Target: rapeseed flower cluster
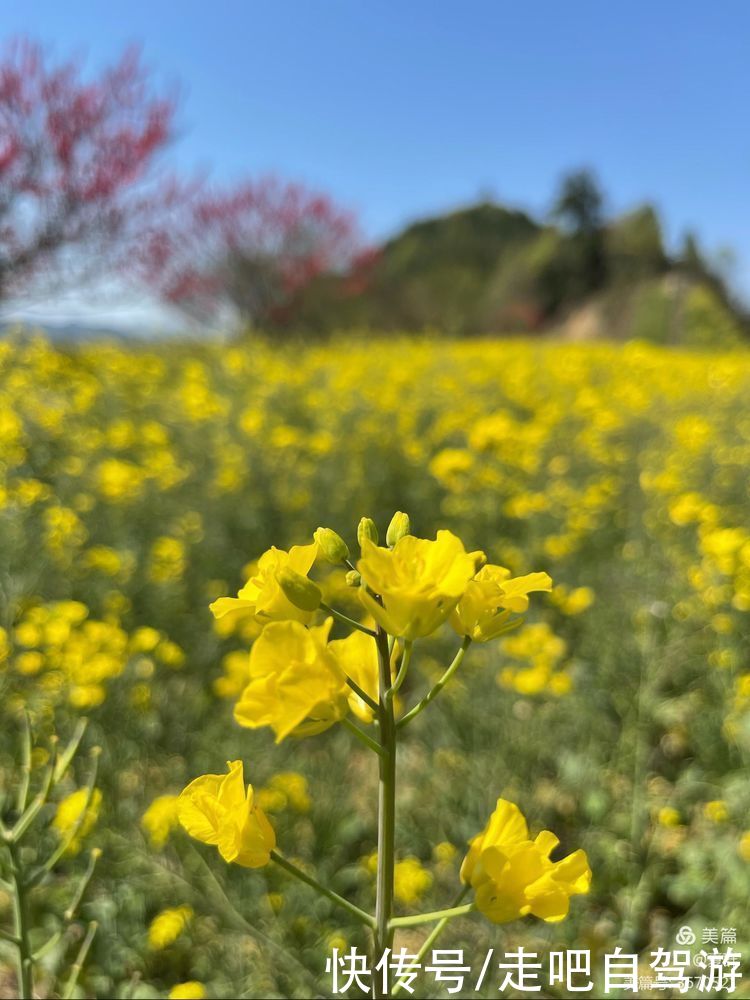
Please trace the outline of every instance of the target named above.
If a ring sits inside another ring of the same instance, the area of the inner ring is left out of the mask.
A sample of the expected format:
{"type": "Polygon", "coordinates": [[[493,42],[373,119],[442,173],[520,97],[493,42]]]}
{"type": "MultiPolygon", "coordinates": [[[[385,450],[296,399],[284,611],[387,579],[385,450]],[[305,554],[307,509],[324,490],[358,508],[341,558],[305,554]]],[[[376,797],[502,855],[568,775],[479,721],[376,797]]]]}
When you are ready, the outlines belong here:
{"type": "Polygon", "coordinates": [[[129,634],[123,627],[118,615],[112,612],[103,621],[92,617],[89,608],[80,601],[57,601],[44,604],[31,604],[20,616],[11,633],[0,632],[0,671],[4,665],[19,678],[19,695],[15,698],[20,707],[27,703],[51,706],[60,702],[68,704],[75,709],[87,711],[102,705],[107,695],[108,685],[124,673],[129,664],[134,664],[140,677],[151,677],[157,664],[177,669],[184,661],[183,651],[161,631],[150,627],[142,627],[129,634]]]}
{"type": "MultiPolygon", "coordinates": [[[[396,859],[393,820],[395,805],[397,732],[430,705],[454,674],[472,642],[487,643],[522,624],[532,593],[552,591],[552,580],[544,571],[516,576],[503,566],[488,563],[483,551],[469,551],[450,530],[439,530],[434,539],[414,537],[407,514],[396,512],[381,546],[374,521],[363,517],[356,532],[362,555],[353,563],[348,544],[331,528],[318,528],[311,543],[267,551],[252,566],[248,580],[235,597],[220,597],[210,605],[216,619],[251,617],[261,629],[251,646],[245,675],[232,663],[238,694],[233,717],[242,727],[272,729],[277,744],[288,737],[310,737],[340,722],[379,757],[378,847],[364,862],[376,880],[376,911],[373,917],[323,885],[277,850],[276,832],[265,814],[291,807],[303,813],[312,808],[306,781],[295,773],[276,774],[262,790],[246,784],[242,760],[229,761],[227,775],[209,774],[194,779],[181,793],[175,806],[179,822],[192,837],[216,848],[224,861],[254,869],[274,862],[373,927],[376,949],[390,947],[400,919],[393,914],[394,901],[413,908],[433,886],[434,876],[414,855],[396,859]],[[426,695],[404,713],[396,699],[409,673],[413,648],[448,623],[462,641],[452,665],[426,695]],[[356,619],[327,604],[312,572],[322,565],[341,565],[360,605],[356,619]],[[335,624],[347,626],[347,638],[330,638],[335,624]]],[[[497,924],[532,914],[549,922],[566,917],[570,896],[588,892],[591,873],[583,850],[556,862],[549,859],[559,840],[547,830],[532,841],[518,807],[501,799],[485,830],[473,838],[461,871],[462,880],[475,894],[475,902],[426,915],[425,921],[460,915],[475,908],[497,924]]],[[[565,648],[542,624],[502,641],[517,656],[532,655],[548,673],[565,648]]],[[[162,798],[151,804],[142,822],[158,847],[169,837],[173,802],[162,798]]],[[[270,892],[268,899],[275,913],[283,906],[283,895],[270,892]]]]}
{"type": "MultiPolygon", "coordinates": [[[[244,685],[235,708],[235,719],[244,727],[272,727],[278,743],[289,735],[302,736],[322,732],[351,712],[363,723],[373,723],[375,716],[371,702],[379,697],[377,651],[371,637],[356,628],[345,639],[329,639],[335,617],[329,615],[318,625],[311,624],[323,604],[321,589],[308,577],[316,562],[348,561],[349,549],[330,529],[317,529],[327,551],[319,541],[292,547],[288,552],[273,548],[260,557],[252,576],[235,597],[218,598],[210,607],[217,620],[233,614],[251,615],[263,628],[251,648],[244,685]]],[[[360,529],[362,556],[351,570],[357,576],[357,593],[363,614],[395,639],[393,659],[402,656],[406,644],[433,634],[447,620],[460,637],[485,642],[498,637],[521,621],[518,616],[528,609],[530,592],[551,591],[551,578],[544,572],[515,577],[504,567],[487,564],[483,552],[467,552],[460,539],[448,530],[439,531],[433,541],[402,533],[389,548],[381,546],[360,529]]],[[[245,668],[233,658],[231,668],[239,678],[245,668]]]]}
{"type": "MultiPolygon", "coordinates": [[[[387,514],[398,496],[433,540],[443,527],[517,580],[543,568],[555,579],[552,592],[532,593],[528,625],[491,638],[508,609],[498,604],[475,618],[471,654],[440,698],[466,741],[451,752],[435,729],[420,723],[413,749],[445,762],[439,779],[426,771],[411,801],[423,810],[447,771],[471,803],[486,797],[471,775],[492,766],[499,788],[576,845],[575,832],[585,830],[599,891],[623,922],[631,904],[620,893],[634,842],[654,861],[637,899],[649,916],[703,906],[714,923],[741,924],[748,877],[743,769],[750,749],[750,672],[745,649],[750,588],[747,471],[750,460],[750,373],[745,352],[673,350],[643,343],[595,344],[486,340],[480,343],[395,337],[306,347],[241,343],[54,346],[40,337],[8,337],[0,342],[0,671],[4,710],[13,715],[23,706],[48,724],[85,711],[106,735],[119,773],[100,778],[106,801],[119,801],[117,834],[161,792],[172,792],[200,769],[225,730],[221,704],[208,723],[211,698],[236,702],[251,683],[248,651],[272,619],[237,610],[211,622],[201,608],[264,573],[242,562],[274,541],[288,554],[297,542],[323,550],[331,537],[309,531],[318,523],[341,525],[352,509],[387,514]],[[69,602],[87,610],[63,641],[32,620],[40,607],[56,625],[69,602]],[[505,764],[493,748],[500,725],[515,745],[505,764]],[[499,713],[476,714],[477,693],[498,699],[499,713]],[[725,801],[727,818],[716,823],[704,806],[725,801]],[[714,877],[710,894],[695,889],[708,864],[714,877]],[[21,639],[29,617],[40,633],[28,646],[21,639]],[[506,770],[527,776],[521,788],[506,770]]],[[[326,705],[303,720],[334,732],[354,724],[376,740],[378,665],[371,638],[334,620],[323,647],[358,690],[331,676],[326,705]]],[[[276,790],[266,761],[248,750],[257,800],[285,840],[297,834],[306,845],[320,813],[338,832],[343,817],[312,782],[325,768],[318,750],[304,764],[311,809],[300,813],[276,790]]],[[[477,565],[470,586],[433,635],[395,638],[389,676],[394,687],[408,641],[416,644],[408,674],[392,698],[397,721],[413,708],[417,684],[441,679],[444,653],[481,570],[477,565]]],[[[353,569],[318,556],[309,571],[285,567],[314,582],[324,603],[373,629],[378,622],[360,600],[354,539],[346,536],[353,569]]],[[[290,603],[289,621],[320,629],[331,614],[290,603]]],[[[400,579],[386,612],[395,620],[408,596],[400,579]]],[[[167,850],[174,830],[165,811],[159,827],[167,850]]],[[[430,845],[420,841],[405,850],[428,859],[430,845]]],[[[434,582],[452,600],[449,574],[434,582]]],[[[143,928],[137,907],[122,922],[143,928]]],[[[274,728],[259,724],[252,747],[274,728]]],[[[202,977],[201,965],[178,975],[202,977]]],[[[300,581],[286,573],[287,590],[300,581]]]]}

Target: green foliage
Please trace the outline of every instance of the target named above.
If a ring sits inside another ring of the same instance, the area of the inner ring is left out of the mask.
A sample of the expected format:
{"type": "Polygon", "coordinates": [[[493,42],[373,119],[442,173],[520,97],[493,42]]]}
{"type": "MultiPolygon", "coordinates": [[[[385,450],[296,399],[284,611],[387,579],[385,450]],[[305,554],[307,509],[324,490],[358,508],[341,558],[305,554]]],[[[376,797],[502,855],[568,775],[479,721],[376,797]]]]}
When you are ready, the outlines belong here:
{"type": "Polygon", "coordinates": [[[434,328],[457,334],[466,334],[476,327],[480,302],[488,283],[497,269],[536,236],[540,228],[524,214],[489,204],[482,204],[445,217],[417,223],[386,244],[366,296],[373,302],[373,325],[394,329],[434,328]]]}
{"type": "Polygon", "coordinates": [[[698,285],[690,288],[685,302],[684,341],[687,345],[721,350],[725,350],[744,346],[747,342],[742,330],[736,319],[714,291],[705,285],[698,285]]]}
{"type": "Polygon", "coordinates": [[[674,328],[675,309],[674,297],[669,295],[662,282],[656,281],[647,281],[637,286],[632,296],[631,309],[630,332],[633,338],[656,343],[668,343],[670,332],[674,328]]]}
{"type": "Polygon", "coordinates": [[[645,205],[613,221],[607,228],[605,237],[610,273],[613,281],[632,282],[658,274],[666,268],[667,260],[663,246],[661,230],[657,214],[652,206],[645,205]]]}
{"type": "Polygon", "coordinates": [[[480,330],[489,332],[538,328],[545,317],[553,313],[561,301],[563,290],[556,278],[555,263],[561,252],[562,237],[554,228],[546,228],[499,262],[495,272],[489,280],[480,303],[478,317],[480,330]]]}
{"type": "Polygon", "coordinates": [[[553,210],[553,216],[559,219],[566,231],[578,235],[594,233],[602,229],[602,219],[604,198],[596,179],[589,170],[579,170],[564,177],[553,210]]]}
{"type": "Polygon", "coordinates": [[[657,211],[648,203],[620,217],[607,221],[603,214],[604,199],[595,179],[583,170],[564,179],[554,206],[551,225],[541,225],[525,213],[487,202],[414,224],[382,246],[379,257],[364,279],[326,275],[313,282],[284,315],[274,332],[324,335],[359,328],[393,331],[404,329],[436,331],[461,336],[509,331],[517,332],[555,329],[579,308],[604,300],[607,323],[600,336],[639,337],[662,343],[683,343],[683,323],[652,283],[668,274],[707,286],[720,301],[731,322],[744,330],[749,325],[722,282],[701,256],[695,238],[688,235],[682,255],[673,262],[665,250],[657,211]],[[644,283],[650,291],[641,294],[644,283]]]}

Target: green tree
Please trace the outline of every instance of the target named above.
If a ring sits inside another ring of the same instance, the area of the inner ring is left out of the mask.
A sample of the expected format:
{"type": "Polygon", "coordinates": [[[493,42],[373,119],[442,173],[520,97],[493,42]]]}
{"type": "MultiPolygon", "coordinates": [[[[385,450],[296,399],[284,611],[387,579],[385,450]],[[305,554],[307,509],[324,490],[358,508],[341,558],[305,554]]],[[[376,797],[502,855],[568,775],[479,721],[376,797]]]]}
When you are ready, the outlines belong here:
{"type": "Polygon", "coordinates": [[[552,211],[553,219],[560,224],[566,235],[559,257],[555,260],[547,276],[548,290],[552,299],[577,300],[602,287],[607,277],[606,256],[603,219],[604,196],[594,175],[589,170],[578,170],[564,177],[552,211]]]}
{"type": "Polygon", "coordinates": [[[608,225],[605,237],[609,276],[612,280],[620,282],[631,282],[659,275],[665,270],[667,262],[662,243],[661,227],[653,206],[645,205],[615,220],[608,225]]]}
{"type": "Polygon", "coordinates": [[[579,170],[564,176],[553,210],[553,216],[574,235],[589,234],[601,231],[604,200],[601,190],[593,174],[587,170],[579,170]]]}

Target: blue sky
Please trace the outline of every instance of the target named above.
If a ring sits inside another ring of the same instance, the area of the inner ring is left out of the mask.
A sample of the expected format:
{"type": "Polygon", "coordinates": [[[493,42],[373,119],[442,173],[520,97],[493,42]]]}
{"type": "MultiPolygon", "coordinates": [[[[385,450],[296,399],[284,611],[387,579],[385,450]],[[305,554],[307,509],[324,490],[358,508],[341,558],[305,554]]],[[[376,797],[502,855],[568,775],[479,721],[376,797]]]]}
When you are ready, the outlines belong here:
{"type": "Polygon", "coordinates": [[[610,210],[621,211],[649,198],[660,207],[667,236],[674,243],[688,227],[697,230],[708,252],[730,245],[737,253],[736,281],[750,297],[750,128],[750,4],[744,0],[631,2],[468,0],[462,3],[421,0],[212,0],[107,0],[41,0],[15,6],[4,0],[1,33],[33,35],[62,53],[86,52],[92,69],[115,56],[126,42],[140,41],[159,82],[181,85],[180,139],[169,155],[184,171],[207,167],[220,180],[271,171],[324,188],[359,213],[367,235],[378,239],[409,220],[490,195],[539,213],[548,209],[558,178],[567,169],[587,164],[596,170],[608,194],[610,210]]]}

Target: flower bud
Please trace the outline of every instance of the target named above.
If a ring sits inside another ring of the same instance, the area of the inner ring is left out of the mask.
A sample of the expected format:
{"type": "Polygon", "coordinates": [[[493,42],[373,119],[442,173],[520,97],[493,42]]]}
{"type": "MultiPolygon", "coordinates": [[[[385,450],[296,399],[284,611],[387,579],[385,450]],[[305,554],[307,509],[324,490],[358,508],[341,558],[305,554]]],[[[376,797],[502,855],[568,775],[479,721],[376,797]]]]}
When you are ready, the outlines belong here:
{"type": "Polygon", "coordinates": [[[361,574],[356,570],[352,570],[346,573],[346,584],[351,587],[359,587],[361,583],[361,574]]]}
{"type": "Polygon", "coordinates": [[[278,573],[276,579],[284,594],[291,604],[298,609],[311,612],[317,609],[320,605],[322,598],[321,592],[317,585],[306,577],[298,573],[289,567],[284,567],[278,573]]]}
{"type": "Polygon", "coordinates": [[[314,538],[318,545],[320,553],[329,562],[336,565],[349,559],[349,550],[345,542],[336,532],[329,528],[319,527],[314,533],[314,538]]]}
{"type": "Polygon", "coordinates": [[[368,539],[377,545],[379,540],[377,528],[374,521],[370,518],[366,517],[362,517],[359,523],[357,531],[357,539],[361,548],[364,539],[368,539]]]}
{"type": "Polygon", "coordinates": [[[411,530],[410,521],[408,514],[401,512],[396,512],[393,517],[390,523],[387,531],[386,540],[388,546],[393,548],[402,537],[409,535],[411,530]]]}

